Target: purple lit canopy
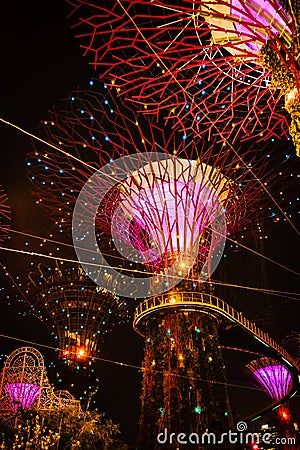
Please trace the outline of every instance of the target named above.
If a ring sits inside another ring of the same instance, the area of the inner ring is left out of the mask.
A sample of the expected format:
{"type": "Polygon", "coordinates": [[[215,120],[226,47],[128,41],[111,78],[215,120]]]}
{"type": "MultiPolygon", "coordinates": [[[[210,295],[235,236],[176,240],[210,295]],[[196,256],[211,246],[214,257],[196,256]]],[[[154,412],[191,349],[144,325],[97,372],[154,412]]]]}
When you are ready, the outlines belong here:
{"type": "Polygon", "coordinates": [[[3,389],[9,395],[12,405],[13,410],[15,413],[20,406],[23,410],[24,409],[30,408],[38,397],[40,392],[40,388],[37,384],[21,383],[14,383],[12,384],[6,384],[3,389]]]}
{"type": "Polygon", "coordinates": [[[260,387],[274,400],[279,401],[285,397],[288,393],[292,387],[292,376],[289,370],[283,365],[276,361],[269,358],[263,358],[253,361],[246,366],[252,373],[260,387]]]}
{"type": "MultiPolygon", "coordinates": [[[[181,262],[189,265],[198,253],[204,253],[208,250],[207,246],[214,250],[221,236],[213,242],[207,242],[205,231],[217,220],[221,221],[224,210],[224,203],[227,199],[230,187],[232,183],[217,170],[208,165],[194,161],[189,161],[178,158],[172,158],[162,161],[152,162],[131,173],[130,177],[119,186],[123,198],[118,210],[114,215],[113,223],[118,226],[113,227],[125,240],[132,221],[146,233],[150,242],[147,250],[137,248],[144,262],[161,263],[164,267],[178,256],[181,262]]],[[[226,222],[223,223],[225,227],[221,234],[226,233],[226,222]]]]}
{"type": "Polygon", "coordinates": [[[238,0],[212,1],[208,0],[203,2],[202,11],[209,15],[205,18],[210,25],[213,40],[216,44],[225,43],[228,51],[233,54],[242,54],[254,52],[256,55],[271,36],[279,36],[288,42],[291,40],[291,30],[289,27],[290,19],[281,6],[277,1],[268,0],[264,1],[260,0],[252,0],[248,1],[238,0]]]}

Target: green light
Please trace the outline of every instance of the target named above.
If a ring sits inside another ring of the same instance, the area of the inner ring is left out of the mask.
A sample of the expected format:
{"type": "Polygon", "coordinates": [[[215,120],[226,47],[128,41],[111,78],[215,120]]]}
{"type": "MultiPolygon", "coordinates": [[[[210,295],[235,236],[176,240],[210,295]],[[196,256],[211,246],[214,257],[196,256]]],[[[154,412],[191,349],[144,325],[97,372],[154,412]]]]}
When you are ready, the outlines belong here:
{"type": "Polygon", "coordinates": [[[201,407],[200,406],[196,406],[194,409],[194,411],[196,414],[200,414],[201,412],[201,407]]]}
{"type": "Polygon", "coordinates": [[[147,338],[147,342],[150,343],[151,342],[151,338],[149,338],[151,337],[147,338]]]}
{"type": "Polygon", "coordinates": [[[226,411],[225,414],[226,417],[230,416],[229,415],[228,411],[226,411]]]}
{"type": "Polygon", "coordinates": [[[169,334],[171,334],[171,330],[169,329],[167,329],[167,334],[171,335],[169,334]]]}
{"type": "Polygon", "coordinates": [[[196,331],[198,334],[202,332],[201,331],[200,328],[196,328],[196,331]]]}

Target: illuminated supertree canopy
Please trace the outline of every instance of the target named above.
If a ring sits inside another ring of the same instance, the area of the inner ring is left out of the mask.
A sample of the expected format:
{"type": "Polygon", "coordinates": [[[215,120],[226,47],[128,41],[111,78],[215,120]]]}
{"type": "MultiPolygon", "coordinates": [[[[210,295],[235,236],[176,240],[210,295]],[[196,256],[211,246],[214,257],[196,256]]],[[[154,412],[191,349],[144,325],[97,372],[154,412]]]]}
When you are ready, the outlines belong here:
{"type": "MultiPolygon", "coordinates": [[[[286,365],[279,361],[268,357],[264,357],[251,361],[246,367],[251,372],[257,386],[263,391],[276,403],[281,402],[276,407],[276,414],[279,420],[279,427],[282,433],[284,433],[286,437],[295,437],[295,430],[292,424],[292,416],[287,402],[285,401],[287,396],[298,383],[286,365]]],[[[295,449],[297,448],[296,438],[293,444],[289,447],[295,449]]]]}
{"type": "Polygon", "coordinates": [[[234,0],[160,1],[131,0],[120,2],[105,2],[97,3],[78,0],[69,0],[72,10],[71,15],[76,24],[75,29],[85,53],[92,55],[94,66],[105,80],[116,88],[119,94],[139,104],[142,111],[155,113],[163,107],[166,118],[177,116],[177,126],[189,125],[199,133],[209,135],[222,132],[225,139],[235,139],[237,128],[241,131],[239,139],[245,140],[254,138],[258,141],[287,137],[290,120],[287,111],[291,116],[290,133],[299,153],[299,71],[297,57],[299,50],[297,4],[272,0],[266,2],[234,0]]]}
{"type": "MultiPolygon", "coordinates": [[[[44,135],[49,142],[62,149],[62,152],[37,145],[34,152],[27,157],[28,176],[34,187],[33,194],[36,200],[57,223],[60,228],[70,228],[75,201],[84,184],[92,174],[106,163],[110,163],[113,171],[116,158],[136,153],[162,152],[189,160],[194,160],[203,176],[211,173],[214,185],[219,184],[219,190],[226,179],[223,191],[228,190],[228,195],[223,194],[223,205],[226,209],[228,233],[234,233],[237,229],[243,230],[261,214],[275,221],[280,220],[280,214],[264,190],[269,190],[282,206],[287,217],[291,217],[291,207],[295,201],[288,192],[288,185],[298,176],[293,173],[289,149],[284,157],[276,155],[276,147],[274,143],[266,144],[265,149],[256,152],[256,143],[232,147],[226,145],[220,137],[209,143],[201,137],[194,137],[190,134],[159,125],[154,121],[133,112],[123,104],[115,101],[109,89],[98,82],[91,81],[91,89],[96,88],[96,91],[81,91],[72,93],[63,111],[52,111],[50,120],[43,123],[44,135]]],[[[96,217],[102,231],[108,228],[115,207],[111,204],[113,196],[120,198],[123,193],[118,189],[103,199],[102,212],[105,208],[105,217],[96,217]]],[[[100,186],[102,190],[106,187],[100,186]]]]}
{"type": "Polygon", "coordinates": [[[32,297],[32,303],[57,340],[60,351],[60,357],[70,363],[87,364],[99,351],[99,345],[108,331],[112,328],[114,324],[126,322],[129,316],[129,310],[125,301],[94,284],[79,265],[74,265],[59,263],[55,268],[38,265],[38,272],[30,272],[29,277],[30,281],[29,286],[32,297]]]}
{"type": "Polygon", "coordinates": [[[269,395],[271,399],[275,401],[279,401],[283,399],[289,392],[292,387],[293,383],[292,375],[286,366],[279,362],[268,357],[264,357],[253,361],[246,366],[252,373],[256,381],[260,388],[269,395]]]}
{"type": "Polygon", "coordinates": [[[8,203],[8,199],[5,193],[1,187],[0,189],[0,243],[4,242],[3,241],[7,236],[9,232],[10,224],[10,208],[8,203]]]}

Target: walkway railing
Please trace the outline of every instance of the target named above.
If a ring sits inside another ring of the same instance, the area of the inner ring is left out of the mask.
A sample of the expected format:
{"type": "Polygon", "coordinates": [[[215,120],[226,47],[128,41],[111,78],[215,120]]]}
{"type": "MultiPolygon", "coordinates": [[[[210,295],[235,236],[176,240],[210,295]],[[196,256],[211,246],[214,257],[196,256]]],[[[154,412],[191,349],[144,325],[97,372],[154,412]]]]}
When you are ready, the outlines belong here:
{"type": "Polygon", "coordinates": [[[214,311],[222,315],[247,331],[263,344],[268,347],[276,351],[284,359],[286,363],[294,367],[300,372],[300,367],[298,363],[290,354],[265,332],[258,328],[255,323],[247,319],[242,313],[237,311],[222,300],[210,294],[198,292],[173,292],[150,298],[143,301],[136,309],[134,315],[134,327],[137,332],[142,334],[139,329],[139,325],[146,316],[157,310],[166,309],[177,308],[178,306],[195,308],[196,310],[207,309],[214,311]]]}

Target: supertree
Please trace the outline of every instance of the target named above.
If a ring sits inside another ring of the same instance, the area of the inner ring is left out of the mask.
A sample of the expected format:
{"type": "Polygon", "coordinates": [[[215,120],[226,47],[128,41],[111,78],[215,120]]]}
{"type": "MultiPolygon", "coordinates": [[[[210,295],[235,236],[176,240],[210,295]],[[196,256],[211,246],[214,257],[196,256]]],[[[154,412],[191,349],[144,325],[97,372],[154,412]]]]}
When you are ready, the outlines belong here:
{"type": "MultiPolygon", "coordinates": [[[[292,388],[294,383],[297,385],[298,381],[293,379],[292,373],[283,363],[268,357],[264,357],[252,361],[247,365],[247,369],[251,372],[254,378],[256,385],[266,393],[271,398],[273,402],[280,404],[276,409],[281,431],[285,433],[286,437],[294,437],[291,414],[287,405],[284,401],[289,392],[292,388]]],[[[285,448],[297,448],[295,443],[295,446],[288,446],[285,448]]]]}
{"type": "MultiPolygon", "coordinates": [[[[73,221],[76,235],[78,225],[83,233],[79,239],[80,246],[85,248],[88,236],[93,234],[86,230],[87,223],[95,224],[97,236],[99,229],[112,238],[121,254],[127,244],[131,244],[131,273],[135,274],[137,262],[153,276],[148,287],[138,294],[136,288],[137,278],[126,280],[124,273],[120,276],[120,286],[110,286],[115,274],[107,267],[106,276],[94,267],[89,270],[94,278],[108,289],[120,289],[129,297],[152,297],[149,301],[142,302],[137,310],[134,326],[145,338],[145,356],[143,365],[142,424],[143,447],[152,450],[157,432],[165,426],[178,430],[228,429],[231,417],[226,388],[226,379],[218,339],[218,315],[211,312],[207,306],[214,301],[209,284],[199,283],[199,274],[210,276],[212,269],[204,263],[218,257],[220,240],[213,233],[216,220],[225,215],[227,234],[246,229],[260,214],[273,216],[267,206],[269,197],[263,185],[272,190],[279,178],[270,165],[267,153],[255,151],[255,147],[240,146],[234,151],[217,138],[210,144],[197,136],[193,139],[134,112],[121,103],[115,103],[106,85],[103,95],[97,85],[95,91],[73,92],[63,112],[52,112],[50,120],[45,123],[48,142],[53,145],[52,150],[36,146],[35,150],[28,158],[29,179],[34,183],[37,200],[47,211],[61,223],[69,223],[78,193],[93,174],[106,163],[106,171],[101,171],[103,177],[89,183],[89,195],[83,200],[84,209],[75,213],[80,222],[73,221]],[[167,282],[163,288],[169,290],[173,277],[177,281],[168,295],[155,295],[157,287],[167,282]],[[127,157],[123,163],[118,162],[119,157],[127,157]],[[170,268],[169,278],[163,277],[170,268]],[[159,152],[165,156],[159,160],[159,152]]],[[[86,255],[86,264],[98,255],[86,255]]],[[[142,278],[141,283],[147,284],[147,279],[142,278]]]]}
{"type": "Polygon", "coordinates": [[[29,290],[34,308],[48,327],[56,339],[59,350],[59,376],[73,393],[79,395],[86,392],[88,383],[93,383],[94,368],[92,363],[100,351],[100,346],[106,334],[116,324],[126,322],[129,317],[129,309],[125,300],[98,286],[88,277],[80,265],[58,262],[55,267],[38,264],[38,271],[29,273],[29,290]]]}
{"type": "MultiPolygon", "coordinates": [[[[170,127],[165,128],[156,121],[134,112],[122,102],[116,101],[113,91],[107,85],[91,79],[89,91],[79,91],[71,93],[68,100],[60,109],[50,111],[50,118],[41,123],[41,133],[44,139],[55,147],[51,149],[46,145],[34,143],[35,151],[27,155],[27,175],[34,187],[32,194],[48,216],[54,220],[60,229],[66,229],[70,233],[74,205],[78,194],[89,177],[106,163],[113,163],[115,158],[135,151],[144,152],[160,149],[176,156],[182,156],[187,159],[197,159],[204,154],[206,162],[219,167],[226,166],[225,177],[228,170],[235,183],[232,185],[239,197],[240,209],[228,205],[227,214],[231,216],[230,232],[234,232],[236,220],[239,229],[246,229],[248,224],[259,218],[260,214],[276,222],[281,221],[280,212],[269,199],[269,209],[265,208],[263,197],[268,190],[274,195],[282,207],[287,218],[292,218],[295,200],[289,192],[288,185],[297,178],[297,162],[292,160],[290,152],[291,144],[286,141],[285,148],[286,152],[284,156],[279,154],[279,146],[274,143],[267,143],[256,152],[256,143],[232,146],[223,140],[223,127],[220,136],[215,136],[213,141],[207,144],[201,135],[194,139],[192,133],[180,132],[170,127]]],[[[109,221],[102,220],[98,228],[109,229],[109,221]]],[[[97,217],[96,222],[102,219],[97,217]]]]}
{"type": "Polygon", "coordinates": [[[0,243],[2,243],[8,235],[10,226],[10,218],[11,214],[10,207],[8,203],[8,199],[6,194],[0,186],[0,243]]]}
{"type": "Polygon", "coordinates": [[[236,128],[241,130],[239,138],[245,140],[254,138],[258,141],[287,136],[289,119],[286,110],[292,117],[290,132],[299,154],[299,69],[297,60],[299,49],[297,3],[272,0],[262,3],[258,1],[247,2],[236,0],[159,1],[133,0],[97,3],[92,1],[68,0],[72,8],[71,15],[76,24],[75,29],[85,54],[90,54],[93,59],[92,64],[107,83],[114,86],[119,94],[138,104],[143,112],[154,113],[163,108],[165,112],[165,119],[177,117],[176,125],[182,128],[190,126],[198,133],[210,136],[222,130],[224,139],[236,139],[236,128]]]}

